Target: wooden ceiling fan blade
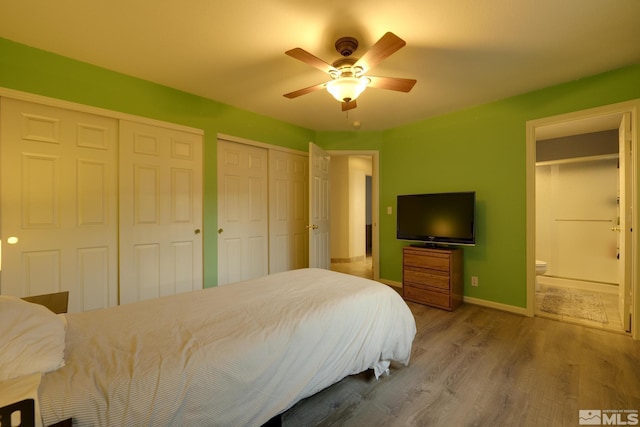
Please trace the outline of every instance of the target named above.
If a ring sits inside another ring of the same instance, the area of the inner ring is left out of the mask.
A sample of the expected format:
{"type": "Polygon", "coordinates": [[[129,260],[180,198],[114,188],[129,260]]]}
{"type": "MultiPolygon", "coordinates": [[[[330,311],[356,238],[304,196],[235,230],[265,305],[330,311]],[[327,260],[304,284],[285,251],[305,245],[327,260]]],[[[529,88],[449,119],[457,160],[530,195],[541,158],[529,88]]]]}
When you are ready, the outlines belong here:
{"type": "Polygon", "coordinates": [[[391,32],[387,32],[355,63],[354,67],[361,67],[365,72],[370,69],[401,48],[406,45],[406,42],[391,32]]]}
{"type": "Polygon", "coordinates": [[[410,79],[390,77],[379,77],[367,76],[370,80],[369,87],[381,89],[391,90],[403,92],[409,92],[413,87],[417,81],[414,79],[410,79]]]}
{"type": "Polygon", "coordinates": [[[333,71],[337,71],[336,68],[310,53],[301,48],[295,48],[285,52],[285,54],[293,58],[301,61],[311,66],[327,73],[329,73],[333,71]]]}
{"type": "Polygon", "coordinates": [[[312,86],[294,91],[283,95],[285,97],[292,99],[312,92],[326,88],[325,87],[326,83],[322,83],[322,84],[312,86]]]}
{"type": "Polygon", "coordinates": [[[356,100],[354,100],[352,101],[346,102],[342,102],[342,111],[349,111],[347,110],[355,109],[357,106],[356,100]]]}

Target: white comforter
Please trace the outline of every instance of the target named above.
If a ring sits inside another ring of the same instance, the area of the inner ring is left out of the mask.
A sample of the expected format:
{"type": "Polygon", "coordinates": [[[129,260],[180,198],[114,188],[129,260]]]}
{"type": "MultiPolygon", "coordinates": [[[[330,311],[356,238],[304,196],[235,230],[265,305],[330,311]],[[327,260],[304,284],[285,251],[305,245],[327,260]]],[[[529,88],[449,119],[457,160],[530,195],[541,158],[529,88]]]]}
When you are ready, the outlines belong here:
{"type": "Polygon", "coordinates": [[[67,315],[66,366],[44,376],[39,389],[41,410],[45,426],[70,417],[80,426],[258,426],[307,397],[350,375],[372,368],[383,371],[391,359],[407,365],[416,328],[413,316],[401,297],[389,287],[373,281],[319,269],[301,269],[230,285],[96,311],[67,315]]]}

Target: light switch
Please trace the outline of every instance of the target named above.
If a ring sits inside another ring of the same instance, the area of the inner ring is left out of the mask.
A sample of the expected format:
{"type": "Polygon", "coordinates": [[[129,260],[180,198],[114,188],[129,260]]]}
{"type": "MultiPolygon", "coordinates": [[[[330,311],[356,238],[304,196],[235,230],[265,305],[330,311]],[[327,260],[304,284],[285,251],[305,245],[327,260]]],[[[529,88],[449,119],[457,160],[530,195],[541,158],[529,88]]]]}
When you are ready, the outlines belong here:
{"type": "Polygon", "coordinates": [[[392,206],[388,206],[387,209],[387,214],[390,215],[392,214],[392,206]]]}

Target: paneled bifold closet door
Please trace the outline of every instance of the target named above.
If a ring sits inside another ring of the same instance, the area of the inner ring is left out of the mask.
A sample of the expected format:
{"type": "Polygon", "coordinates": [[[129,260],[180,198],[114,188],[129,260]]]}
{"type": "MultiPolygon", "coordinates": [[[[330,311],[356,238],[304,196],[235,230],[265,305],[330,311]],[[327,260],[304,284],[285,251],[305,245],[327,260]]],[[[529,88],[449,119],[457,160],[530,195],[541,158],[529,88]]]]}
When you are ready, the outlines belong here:
{"type": "Polygon", "coordinates": [[[100,116],[6,98],[2,98],[0,108],[0,228],[2,244],[2,278],[0,292],[7,295],[26,296],[69,290],[69,311],[84,311],[116,305],[118,300],[117,263],[117,120],[100,116]]]}
{"type": "Polygon", "coordinates": [[[222,285],[274,273],[308,266],[308,156],[280,149],[218,139],[218,284],[222,285]]]}
{"type": "Polygon", "coordinates": [[[23,297],[69,290],[69,312],[85,311],[202,288],[202,134],[145,120],[145,124],[85,112],[2,97],[0,101],[0,238],[2,244],[2,270],[0,278],[0,294],[23,297]]]}
{"type": "Polygon", "coordinates": [[[119,229],[120,255],[120,304],[127,303],[194,290],[202,288],[202,137],[196,134],[154,126],[126,121],[120,121],[120,217],[119,229]]]}
{"type": "Polygon", "coordinates": [[[265,275],[269,272],[268,184],[268,149],[227,141],[218,139],[218,286],[265,275]]]}

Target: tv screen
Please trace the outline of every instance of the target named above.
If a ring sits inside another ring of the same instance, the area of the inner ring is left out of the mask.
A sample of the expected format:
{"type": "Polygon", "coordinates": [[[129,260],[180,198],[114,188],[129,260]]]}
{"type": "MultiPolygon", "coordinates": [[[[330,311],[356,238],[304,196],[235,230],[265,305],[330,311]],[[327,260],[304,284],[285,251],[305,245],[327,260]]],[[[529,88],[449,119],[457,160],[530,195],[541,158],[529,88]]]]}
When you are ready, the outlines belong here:
{"type": "Polygon", "coordinates": [[[397,238],[403,240],[421,241],[439,244],[475,245],[475,192],[454,192],[450,193],[440,193],[409,195],[397,195],[397,238]]]}

